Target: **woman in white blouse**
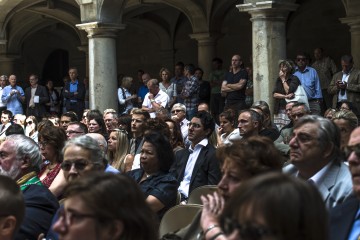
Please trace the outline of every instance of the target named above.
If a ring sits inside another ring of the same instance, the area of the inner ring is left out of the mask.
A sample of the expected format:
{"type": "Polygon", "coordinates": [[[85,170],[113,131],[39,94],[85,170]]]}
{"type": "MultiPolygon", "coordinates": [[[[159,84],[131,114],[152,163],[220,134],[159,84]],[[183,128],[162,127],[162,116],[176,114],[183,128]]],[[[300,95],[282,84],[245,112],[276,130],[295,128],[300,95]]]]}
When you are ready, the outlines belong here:
{"type": "Polygon", "coordinates": [[[177,93],[176,90],[176,84],[171,82],[170,81],[171,72],[166,68],[161,68],[160,73],[159,72],[160,76],[161,82],[160,80],[159,87],[160,89],[168,94],[170,101],[168,105],[169,106],[169,110],[176,102],[177,93]]]}
{"type": "Polygon", "coordinates": [[[118,94],[119,108],[119,114],[127,114],[133,108],[133,104],[132,100],[135,99],[137,99],[137,95],[135,94],[132,95],[129,91],[133,81],[133,78],[131,77],[126,76],[122,78],[121,86],[118,90],[118,94]]]}

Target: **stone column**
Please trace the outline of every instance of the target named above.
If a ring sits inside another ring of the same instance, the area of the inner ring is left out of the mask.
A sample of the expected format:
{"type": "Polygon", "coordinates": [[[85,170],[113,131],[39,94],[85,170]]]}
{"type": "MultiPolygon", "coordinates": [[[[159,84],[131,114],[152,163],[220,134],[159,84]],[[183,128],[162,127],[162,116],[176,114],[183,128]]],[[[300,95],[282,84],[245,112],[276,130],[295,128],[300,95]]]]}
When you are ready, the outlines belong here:
{"type": "Polygon", "coordinates": [[[96,22],[87,23],[75,25],[80,29],[84,30],[88,33],[89,43],[89,93],[90,109],[98,109],[102,111],[108,108],[117,109],[117,74],[116,51],[116,40],[117,32],[125,28],[125,25],[119,25],[96,22]]]}
{"type": "Polygon", "coordinates": [[[360,16],[351,16],[353,17],[341,18],[340,20],[342,23],[347,24],[350,26],[351,40],[351,53],[353,57],[354,61],[354,64],[356,68],[360,68],[360,16]]]}
{"type": "Polygon", "coordinates": [[[273,112],[273,104],[274,100],[272,94],[276,79],[278,76],[278,60],[286,58],[286,34],[285,29],[287,17],[290,11],[295,11],[298,5],[293,3],[287,3],[283,1],[279,3],[276,1],[246,1],[251,3],[242,4],[235,6],[242,12],[247,12],[251,15],[252,27],[252,45],[253,65],[254,97],[254,101],[263,100],[269,103],[270,109],[273,112]]]}
{"type": "Polygon", "coordinates": [[[23,74],[16,69],[17,60],[21,58],[18,56],[11,56],[5,55],[7,56],[0,56],[0,75],[6,75],[8,76],[12,74],[16,74],[19,80],[20,78],[21,80],[21,74],[23,74]]]}
{"type": "Polygon", "coordinates": [[[215,49],[217,41],[220,35],[212,35],[209,33],[196,33],[194,34],[190,34],[190,38],[197,40],[198,44],[198,66],[203,69],[204,73],[203,79],[207,80],[210,72],[212,71],[212,59],[215,57],[216,53],[216,49],[215,49]]]}

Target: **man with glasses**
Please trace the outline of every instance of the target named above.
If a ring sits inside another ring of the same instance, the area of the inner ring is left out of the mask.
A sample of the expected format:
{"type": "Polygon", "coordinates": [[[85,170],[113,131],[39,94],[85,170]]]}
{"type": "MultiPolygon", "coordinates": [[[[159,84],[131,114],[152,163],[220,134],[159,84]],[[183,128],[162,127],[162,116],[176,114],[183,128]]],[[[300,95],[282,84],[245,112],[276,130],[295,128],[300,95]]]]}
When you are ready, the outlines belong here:
{"type": "Polygon", "coordinates": [[[309,66],[308,65],[308,61],[307,54],[303,53],[298,53],[296,59],[297,68],[296,69],[294,75],[298,77],[307,95],[311,113],[317,115],[321,115],[321,109],[322,93],[321,89],[320,80],[317,73],[315,69],[309,66]]]}
{"type": "MultiPolygon", "coordinates": [[[[4,88],[6,87],[7,83],[7,77],[6,75],[2,75],[1,77],[0,75],[0,96],[2,96],[4,88]]],[[[6,102],[3,102],[1,98],[0,99],[0,112],[3,112],[1,111],[6,110],[6,102]]]]}
{"type": "Polygon", "coordinates": [[[315,185],[318,189],[324,200],[326,207],[330,209],[342,203],[351,196],[352,191],[351,180],[351,176],[349,172],[348,167],[343,161],[344,160],[340,154],[340,132],[337,126],[331,120],[315,115],[308,115],[300,118],[295,124],[292,137],[289,143],[290,149],[290,164],[284,168],[284,172],[303,179],[315,185]]]}
{"type": "Polygon", "coordinates": [[[189,122],[186,118],[186,107],[184,104],[180,103],[175,103],[177,104],[174,104],[171,110],[171,116],[172,120],[176,121],[180,126],[184,142],[187,138],[188,134],[188,124],[189,122]]]}
{"type": "Polygon", "coordinates": [[[37,175],[42,163],[42,159],[39,147],[31,138],[18,134],[8,136],[4,142],[0,146],[0,174],[10,177],[17,182],[23,194],[25,202],[25,217],[20,227],[19,232],[15,235],[15,239],[37,239],[40,233],[47,232],[50,227],[51,220],[59,206],[58,201],[52,193],[41,182],[37,175]]]}
{"type": "Polygon", "coordinates": [[[116,111],[115,110],[113,111],[109,111],[105,112],[104,110],[104,120],[106,127],[107,132],[110,136],[111,131],[117,128],[118,128],[118,115],[116,111]]]}
{"type": "Polygon", "coordinates": [[[345,149],[346,156],[348,161],[351,175],[352,179],[353,189],[353,197],[348,199],[342,204],[334,208],[330,212],[330,240],[346,239],[355,240],[359,239],[360,233],[360,167],[360,127],[359,127],[352,131],[347,147],[345,149]]]}
{"type": "Polygon", "coordinates": [[[31,74],[29,78],[30,86],[31,87],[26,88],[25,91],[26,113],[27,116],[35,116],[38,120],[43,117],[46,112],[46,106],[45,104],[49,102],[49,97],[47,89],[45,87],[38,84],[38,76],[34,74],[31,74]]]}
{"type": "Polygon", "coordinates": [[[88,130],[87,126],[84,124],[80,122],[70,122],[67,127],[66,131],[67,139],[69,140],[76,137],[87,134],[88,130]]]}
{"type": "Polygon", "coordinates": [[[216,157],[214,146],[209,143],[209,137],[212,133],[214,131],[215,123],[210,113],[203,111],[198,111],[189,123],[189,131],[188,138],[191,142],[191,144],[188,148],[180,150],[176,153],[176,158],[170,170],[178,180],[180,182],[179,191],[181,194],[181,200],[186,202],[191,192],[196,188],[205,185],[217,185],[221,178],[221,173],[218,159],[216,157]]]}

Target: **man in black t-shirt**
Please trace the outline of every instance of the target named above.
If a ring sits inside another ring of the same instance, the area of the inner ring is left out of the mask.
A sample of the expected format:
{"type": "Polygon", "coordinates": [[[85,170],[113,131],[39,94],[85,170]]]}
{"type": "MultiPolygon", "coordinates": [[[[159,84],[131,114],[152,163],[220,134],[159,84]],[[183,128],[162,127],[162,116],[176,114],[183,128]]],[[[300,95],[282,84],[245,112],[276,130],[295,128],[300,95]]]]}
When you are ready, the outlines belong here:
{"type": "Polygon", "coordinates": [[[236,111],[242,110],[246,108],[245,98],[246,98],[245,92],[246,88],[246,84],[248,79],[248,75],[245,69],[242,68],[243,63],[239,55],[233,55],[231,63],[231,71],[227,72],[225,76],[225,79],[222,84],[221,91],[224,94],[226,94],[226,98],[225,109],[229,109],[230,108],[236,111]]]}

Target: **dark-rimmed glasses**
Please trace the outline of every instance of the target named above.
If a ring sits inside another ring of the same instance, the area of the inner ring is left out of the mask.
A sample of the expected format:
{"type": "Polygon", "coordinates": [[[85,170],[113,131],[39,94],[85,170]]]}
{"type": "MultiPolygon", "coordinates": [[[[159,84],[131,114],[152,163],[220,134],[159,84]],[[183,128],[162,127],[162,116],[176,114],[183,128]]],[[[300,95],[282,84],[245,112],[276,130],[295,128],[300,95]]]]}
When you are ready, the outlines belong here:
{"type": "Polygon", "coordinates": [[[97,218],[95,215],[91,214],[86,214],[77,212],[72,210],[70,211],[65,211],[64,207],[59,210],[59,222],[62,218],[63,223],[64,222],[67,227],[71,225],[75,222],[78,222],[83,219],[88,218],[92,218],[96,219],[97,218]]]}
{"type": "Polygon", "coordinates": [[[75,169],[80,170],[80,171],[85,169],[88,164],[89,166],[89,162],[85,160],[76,160],[72,161],[68,160],[70,161],[63,161],[61,164],[61,169],[64,171],[70,171],[71,168],[74,164],[75,169]]]}
{"type": "Polygon", "coordinates": [[[265,236],[269,236],[274,235],[267,227],[259,225],[249,224],[239,224],[236,219],[234,219],[226,218],[224,224],[224,231],[227,235],[228,234],[232,233],[234,230],[238,230],[240,235],[241,239],[248,240],[260,240],[265,236]]]}
{"type": "Polygon", "coordinates": [[[346,159],[348,159],[352,152],[356,152],[355,153],[358,158],[360,158],[360,144],[355,144],[357,145],[350,146],[346,146],[344,149],[346,159]]]}
{"type": "Polygon", "coordinates": [[[182,111],[184,110],[178,109],[174,110],[173,110],[170,112],[174,114],[175,113],[177,113],[182,111]]]}

